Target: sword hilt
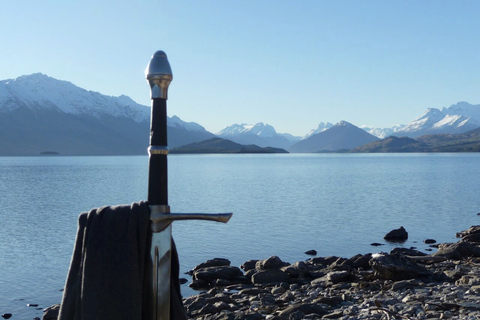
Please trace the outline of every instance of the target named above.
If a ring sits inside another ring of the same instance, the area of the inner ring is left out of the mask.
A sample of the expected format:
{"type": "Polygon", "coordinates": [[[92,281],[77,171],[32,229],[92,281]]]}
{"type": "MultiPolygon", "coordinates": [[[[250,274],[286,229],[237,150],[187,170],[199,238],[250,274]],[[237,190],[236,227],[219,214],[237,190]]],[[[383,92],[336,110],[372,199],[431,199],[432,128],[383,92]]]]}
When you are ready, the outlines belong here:
{"type": "Polygon", "coordinates": [[[232,216],[232,213],[170,213],[170,209],[169,206],[161,205],[149,205],[150,211],[150,219],[152,223],[151,226],[153,232],[160,232],[163,230],[174,221],[179,220],[205,220],[226,223],[229,221],[232,216]]]}

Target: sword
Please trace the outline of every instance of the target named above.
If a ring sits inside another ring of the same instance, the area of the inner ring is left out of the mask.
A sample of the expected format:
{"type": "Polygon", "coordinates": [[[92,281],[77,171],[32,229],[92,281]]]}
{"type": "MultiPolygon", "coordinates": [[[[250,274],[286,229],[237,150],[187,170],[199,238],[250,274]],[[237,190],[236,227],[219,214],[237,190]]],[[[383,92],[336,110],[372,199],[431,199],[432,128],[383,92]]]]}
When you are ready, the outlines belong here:
{"type": "Polygon", "coordinates": [[[145,71],[146,79],[150,86],[152,103],[151,112],[150,141],[148,150],[149,156],[148,201],[150,210],[151,230],[151,238],[150,259],[147,266],[147,279],[151,279],[147,286],[146,297],[147,301],[144,320],[170,320],[170,300],[171,254],[172,248],[171,223],[175,220],[209,220],[227,223],[233,213],[206,214],[202,213],[171,213],[168,203],[168,184],[167,161],[168,150],[167,137],[167,113],[166,102],[168,94],[168,88],[173,78],[172,71],[165,52],[157,50],[152,57],[145,71]]]}

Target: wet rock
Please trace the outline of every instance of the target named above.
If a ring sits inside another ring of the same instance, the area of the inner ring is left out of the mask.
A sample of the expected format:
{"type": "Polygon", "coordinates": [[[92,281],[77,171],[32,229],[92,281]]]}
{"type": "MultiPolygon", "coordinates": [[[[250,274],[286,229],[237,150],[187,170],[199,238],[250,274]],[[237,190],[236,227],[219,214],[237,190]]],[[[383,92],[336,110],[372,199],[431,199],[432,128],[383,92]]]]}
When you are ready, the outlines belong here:
{"type": "Polygon", "coordinates": [[[305,254],[310,255],[317,255],[317,251],[312,249],[313,250],[309,250],[305,252],[305,254]]]}
{"type": "Polygon", "coordinates": [[[428,239],[424,240],[424,243],[427,244],[432,244],[436,243],[436,240],[432,239],[428,239]]]}
{"type": "Polygon", "coordinates": [[[385,235],[384,238],[386,240],[392,242],[405,242],[408,238],[408,233],[404,228],[402,225],[400,228],[392,230],[385,235]]]}
{"type": "Polygon", "coordinates": [[[369,244],[372,246],[382,246],[385,244],[379,243],[374,242],[374,243],[369,244]]]}

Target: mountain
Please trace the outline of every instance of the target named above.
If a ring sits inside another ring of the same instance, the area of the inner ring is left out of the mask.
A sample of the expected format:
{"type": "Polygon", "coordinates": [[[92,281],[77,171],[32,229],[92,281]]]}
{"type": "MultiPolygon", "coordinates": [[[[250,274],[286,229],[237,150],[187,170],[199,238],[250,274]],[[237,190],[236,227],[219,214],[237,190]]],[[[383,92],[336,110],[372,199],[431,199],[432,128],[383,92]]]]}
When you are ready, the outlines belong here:
{"type": "Polygon", "coordinates": [[[200,142],[193,143],[172,149],[170,153],[239,153],[288,153],[286,150],[278,148],[272,148],[270,147],[262,148],[256,145],[242,145],[229,140],[216,137],[211,139],[200,142]]]}
{"type": "Polygon", "coordinates": [[[341,121],[329,129],[328,129],[317,134],[313,135],[306,139],[300,141],[287,149],[290,152],[301,152],[305,153],[327,151],[348,150],[373,141],[378,140],[378,138],[355,126],[345,121],[341,121]]]}
{"type": "Polygon", "coordinates": [[[253,144],[262,147],[269,147],[286,148],[290,146],[301,139],[288,134],[278,134],[272,126],[261,122],[254,125],[248,124],[234,124],[225,128],[216,134],[219,137],[233,141],[237,143],[246,145],[253,144]]]}
{"type": "Polygon", "coordinates": [[[388,137],[379,141],[375,141],[355,148],[349,152],[379,153],[398,152],[480,152],[480,128],[478,128],[467,132],[459,134],[436,134],[420,136],[415,139],[407,137],[402,137],[400,138],[393,136],[388,137]]]}
{"type": "MultiPolygon", "coordinates": [[[[138,104],[126,96],[113,97],[80,88],[69,82],[55,79],[40,73],[0,81],[0,155],[37,155],[43,152],[54,152],[64,155],[117,155],[146,154],[149,141],[150,107],[138,104]]],[[[183,122],[177,116],[167,120],[168,139],[170,147],[207,139],[214,136],[199,125],[183,122]]]]}
{"type": "Polygon", "coordinates": [[[360,128],[373,135],[381,139],[394,135],[405,127],[406,126],[402,124],[398,124],[390,128],[376,128],[364,126],[361,126],[360,128]]]}
{"type": "Polygon", "coordinates": [[[398,152],[417,152],[422,149],[426,146],[425,144],[412,138],[406,137],[402,137],[390,136],[379,141],[375,141],[352,149],[350,152],[367,153],[375,153],[398,152]]]}
{"type": "Polygon", "coordinates": [[[414,138],[420,136],[428,134],[436,134],[445,133],[454,134],[466,132],[480,126],[480,105],[472,105],[466,102],[460,102],[456,104],[441,110],[434,108],[428,108],[424,114],[394,133],[397,136],[406,136],[414,138]]]}
{"type": "Polygon", "coordinates": [[[317,128],[318,129],[314,129],[307,133],[303,138],[304,139],[306,139],[314,135],[324,131],[332,127],[333,125],[333,124],[329,122],[323,123],[325,122],[320,122],[320,123],[317,128]]]}

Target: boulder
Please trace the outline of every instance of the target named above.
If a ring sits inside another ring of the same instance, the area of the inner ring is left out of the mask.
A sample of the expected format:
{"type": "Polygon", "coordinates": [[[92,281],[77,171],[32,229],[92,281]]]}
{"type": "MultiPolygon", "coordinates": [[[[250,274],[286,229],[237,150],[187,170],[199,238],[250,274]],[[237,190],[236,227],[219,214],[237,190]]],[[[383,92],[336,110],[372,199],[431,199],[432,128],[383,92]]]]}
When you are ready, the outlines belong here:
{"type": "Polygon", "coordinates": [[[262,270],[252,275],[251,280],[252,284],[262,284],[273,283],[290,282],[290,278],[288,274],[278,269],[268,269],[266,270],[262,270]]]}
{"type": "Polygon", "coordinates": [[[258,260],[256,263],[256,267],[255,268],[260,270],[273,269],[279,269],[288,264],[284,264],[284,262],[277,256],[272,256],[267,259],[262,260],[258,260]]]}
{"type": "Polygon", "coordinates": [[[208,267],[221,266],[230,266],[231,262],[227,259],[223,258],[215,258],[206,261],[194,267],[193,271],[194,271],[208,267]]]}
{"type": "Polygon", "coordinates": [[[480,226],[476,225],[478,226],[473,226],[466,230],[456,233],[456,237],[460,238],[464,241],[478,243],[480,243],[480,226]]]}
{"type": "Polygon", "coordinates": [[[212,267],[208,267],[198,270],[193,273],[193,280],[200,280],[204,281],[208,283],[212,283],[218,279],[229,280],[233,280],[242,277],[243,275],[242,271],[238,267],[228,266],[216,266],[212,267]]]}
{"type": "Polygon", "coordinates": [[[444,257],[450,259],[456,260],[460,260],[469,257],[480,257],[480,248],[472,243],[463,241],[459,241],[459,242],[451,244],[452,243],[446,243],[439,245],[438,250],[433,256],[440,257],[444,257]]]}
{"type": "Polygon", "coordinates": [[[301,278],[305,277],[308,273],[308,269],[304,261],[300,261],[288,266],[286,266],[281,268],[281,270],[287,273],[290,277],[295,278],[301,278]]]}
{"type": "Polygon", "coordinates": [[[250,270],[255,269],[256,265],[256,263],[259,261],[257,260],[249,260],[245,262],[239,267],[245,271],[249,271],[250,270]]]}
{"type": "Polygon", "coordinates": [[[423,266],[413,262],[404,256],[399,254],[377,254],[372,256],[370,263],[376,277],[383,279],[397,281],[425,277],[433,274],[423,266]]]}
{"type": "Polygon", "coordinates": [[[408,233],[404,228],[402,225],[400,228],[392,230],[385,235],[384,238],[386,240],[392,242],[405,242],[408,238],[408,233]]]}

